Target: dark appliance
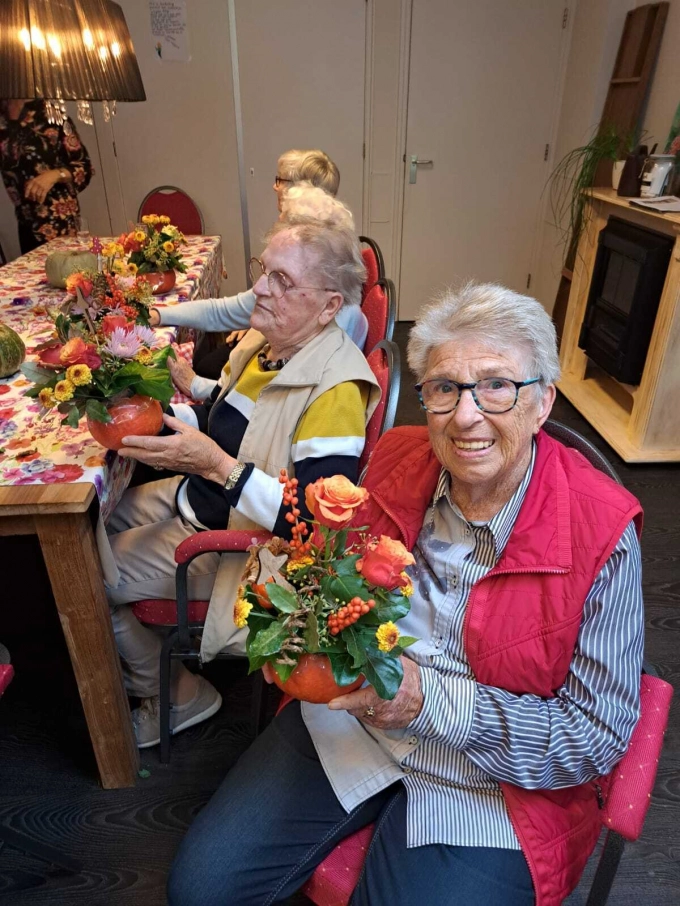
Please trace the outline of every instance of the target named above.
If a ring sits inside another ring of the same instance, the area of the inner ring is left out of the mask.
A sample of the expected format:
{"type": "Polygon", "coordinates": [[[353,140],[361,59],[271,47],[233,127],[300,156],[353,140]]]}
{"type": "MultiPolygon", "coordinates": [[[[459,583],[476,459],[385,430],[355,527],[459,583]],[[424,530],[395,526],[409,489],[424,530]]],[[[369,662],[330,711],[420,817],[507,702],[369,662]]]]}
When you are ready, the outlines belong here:
{"type": "Polygon", "coordinates": [[[625,383],[636,384],[640,382],[674,243],[673,238],[612,217],[599,234],[597,255],[590,288],[586,311],[579,338],[579,345],[593,361],[618,380],[625,383]]]}

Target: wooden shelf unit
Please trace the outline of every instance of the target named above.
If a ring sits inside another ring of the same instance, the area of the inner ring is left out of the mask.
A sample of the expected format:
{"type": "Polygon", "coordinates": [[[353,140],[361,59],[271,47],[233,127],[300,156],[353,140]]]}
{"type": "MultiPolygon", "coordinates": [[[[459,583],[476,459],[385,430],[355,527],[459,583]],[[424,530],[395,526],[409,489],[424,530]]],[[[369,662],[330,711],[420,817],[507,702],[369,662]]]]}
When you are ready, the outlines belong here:
{"type": "Polygon", "coordinates": [[[557,387],[626,462],[680,462],[680,215],[658,213],[631,206],[628,199],[619,197],[613,189],[594,189],[588,193],[585,227],[578,246],[560,351],[562,375],[557,387]],[[640,385],[636,387],[620,383],[593,364],[578,346],[598,245],[598,236],[611,215],[673,237],[675,241],[640,385]]]}

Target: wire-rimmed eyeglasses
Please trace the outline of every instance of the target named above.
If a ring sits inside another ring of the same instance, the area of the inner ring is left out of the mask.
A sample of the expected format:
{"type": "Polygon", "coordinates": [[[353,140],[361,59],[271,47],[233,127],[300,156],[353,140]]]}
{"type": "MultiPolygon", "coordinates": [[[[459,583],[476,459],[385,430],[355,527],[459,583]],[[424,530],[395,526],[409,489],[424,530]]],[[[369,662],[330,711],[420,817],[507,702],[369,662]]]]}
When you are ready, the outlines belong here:
{"type": "Polygon", "coordinates": [[[267,271],[262,261],[256,257],[252,257],[249,261],[248,266],[250,278],[253,286],[257,283],[261,276],[266,276],[268,281],[269,291],[274,298],[279,299],[286,293],[295,290],[300,290],[304,289],[328,292],[336,292],[331,288],[324,288],[316,286],[305,286],[293,284],[291,280],[283,273],[275,270],[267,271]]]}
{"type": "Polygon", "coordinates": [[[456,410],[463,390],[470,390],[474,401],[480,410],[492,414],[501,414],[509,411],[516,406],[520,388],[540,382],[540,377],[519,382],[511,379],[499,377],[490,377],[471,383],[462,383],[442,378],[432,379],[415,385],[422,408],[434,414],[446,414],[456,410]]]}

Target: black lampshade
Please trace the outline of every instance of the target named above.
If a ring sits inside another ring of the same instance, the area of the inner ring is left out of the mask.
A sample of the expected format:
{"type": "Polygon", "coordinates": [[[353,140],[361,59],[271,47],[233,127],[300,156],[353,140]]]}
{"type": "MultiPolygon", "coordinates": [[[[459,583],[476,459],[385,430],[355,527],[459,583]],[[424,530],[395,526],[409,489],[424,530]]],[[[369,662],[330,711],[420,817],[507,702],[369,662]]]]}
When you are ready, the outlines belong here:
{"type": "Polygon", "coordinates": [[[130,35],[121,6],[111,0],[0,0],[0,98],[95,101],[144,101],[146,96],[130,35]]]}

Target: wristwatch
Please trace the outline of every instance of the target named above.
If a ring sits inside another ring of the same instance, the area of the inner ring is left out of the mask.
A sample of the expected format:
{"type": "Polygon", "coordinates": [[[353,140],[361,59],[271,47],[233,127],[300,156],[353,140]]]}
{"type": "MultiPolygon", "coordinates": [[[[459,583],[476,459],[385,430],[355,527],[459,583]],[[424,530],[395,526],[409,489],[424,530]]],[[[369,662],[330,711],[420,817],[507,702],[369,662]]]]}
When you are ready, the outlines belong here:
{"type": "Polygon", "coordinates": [[[236,485],[246,467],[245,464],[238,461],[227,478],[224,485],[224,490],[232,490],[236,485]]]}

